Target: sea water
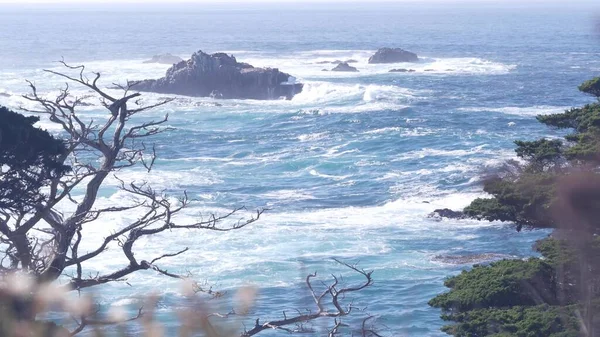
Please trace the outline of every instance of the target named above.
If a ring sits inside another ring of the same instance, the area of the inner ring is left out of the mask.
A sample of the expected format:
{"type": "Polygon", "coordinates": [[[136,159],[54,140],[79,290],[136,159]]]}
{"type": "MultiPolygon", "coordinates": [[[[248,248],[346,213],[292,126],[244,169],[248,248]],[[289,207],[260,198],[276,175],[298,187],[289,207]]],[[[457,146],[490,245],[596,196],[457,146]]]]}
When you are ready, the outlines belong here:
{"type": "MultiPolygon", "coordinates": [[[[350,283],[362,280],[334,262],[332,257],[373,271],[374,285],[352,296],[355,305],[366,310],[345,322],[356,323],[368,313],[378,317],[382,331],[395,336],[443,336],[439,310],[428,307],[427,300],[444,291],[443,280],[472,264],[442,259],[446,256],[485,256],[520,258],[532,255],[531,244],[547,232],[531,231],[518,232],[509,224],[444,219],[438,222],[426,216],[437,207],[459,209],[482,195],[481,176],[515,156],[513,140],[562,136],[560,131],[548,129],[535,120],[537,114],[555,113],[592,101],[577,91],[577,85],[600,72],[600,51],[595,19],[599,13],[597,4],[477,4],[367,2],[326,4],[98,5],[93,10],[82,5],[0,6],[0,104],[14,108],[31,106],[19,96],[28,91],[25,80],[30,79],[47,95],[56,94],[65,81],[42,70],[64,71],[55,61],[62,59],[102,73],[101,85],[162,76],[169,66],[141,63],[153,55],[168,52],[186,58],[197,50],[232,53],[239,61],[281,69],[305,84],[303,92],[289,101],[216,100],[178,96],[168,105],[148,112],[134,121],[156,120],[168,113],[170,131],[153,138],[159,157],[152,173],[141,169],[122,170],[117,177],[126,181],[149,181],[153,187],[176,197],[184,191],[198,201],[176,220],[184,224],[214,212],[221,214],[235,207],[269,208],[260,221],[234,232],[173,231],[139,241],[135,248],[138,259],[148,259],[189,246],[188,253],[159,263],[170,272],[190,275],[232,295],[239,286],[254,285],[260,289],[255,307],[244,322],[250,327],[255,319],[279,319],[285,309],[291,315],[294,309],[314,308],[304,285],[304,277],[315,270],[327,282],[329,273],[343,274],[350,283]],[[415,64],[371,65],[366,62],[378,47],[400,47],[417,53],[422,60],[415,64]],[[355,59],[359,73],[323,72],[334,66],[320,61],[355,59]],[[410,73],[389,73],[392,68],[415,69],[410,73]]],[[[181,300],[180,283],[149,271],[129,276],[126,283],[109,284],[94,291],[103,306],[118,305],[134,310],[137,299],[154,291],[162,295],[158,312],[170,330],[178,324],[171,314],[181,300]]],[[[116,214],[85,227],[83,250],[93,250],[104,236],[137,218],[134,213],[116,214]]],[[[127,264],[116,245],[85,267],[89,272],[107,273],[127,264]]],[[[118,181],[111,176],[103,188],[97,205],[128,203],[127,195],[116,188],[118,181]]],[[[81,109],[84,118],[102,120],[108,113],[97,105],[81,109]]],[[[60,136],[59,127],[44,119],[38,125],[60,136]]],[[[321,336],[331,321],[317,321],[314,336],[321,336]]],[[[144,103],[157,102],[166,95],[143,94],[144,103]]],[[[86,95],[84,88],[72,87],[75,94],[86,95]]],[[[214,310],[229,311],[226,303],[214,310]]]]}

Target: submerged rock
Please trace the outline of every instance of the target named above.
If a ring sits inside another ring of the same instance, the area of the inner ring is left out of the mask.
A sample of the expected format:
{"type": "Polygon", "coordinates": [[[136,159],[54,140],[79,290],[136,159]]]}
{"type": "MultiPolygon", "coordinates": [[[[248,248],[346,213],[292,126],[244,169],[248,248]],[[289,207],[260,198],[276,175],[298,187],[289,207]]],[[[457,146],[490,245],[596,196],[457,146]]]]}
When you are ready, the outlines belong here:
{"type": "Polygon", "coordinates": [[[439,218],[460,219],[464,219],[468,217],[462,212],[460,211],[454,211],[450,209],[446,208],[442,209],[437,209],[428,215],[429,218],[439,218]]]}
{"type": "Polygon", "coordinates": [[[350,59],[345,61],[341,60],[327,61],[321,61],[315,63],[317,64],[331,64],[348,63],[356,63],[359,61],[352,59],[350,59]]]}
{"type": "Polygon", "coordinates": [[[434,261],[451,264],[458,264],[456,265],[465,264],[475,264],[485,262],[490,262],[508,258],[511,257],[506,255],[493,253],[485,253],[481,254],[457,255],[438,255],[433,258],[434,261]]]}
{"type": "Polygon", "coordinates": [[[408,72],[415,72],[415,70],[413,69],[392,69],[388,72],[403,72],[401,73],[408,72]]]}
{"type": "Polygon", "coordinates": [[[169,64],[176,64],[182,61],[184,61],[183,59],[177,56],[175,56],[169,53],[165,54],[155,55],[151,59],[143,62],[144,63],[150,63],[169,64]]]}
{"type": "Polygon", "coordinates": [[[249,99],[268,100],[284,98],[289,99],[301,92],[303,85],[295,82],[294,77],[275,68],[256,68],[249,64],[238,62],[235,57],[222,53],[217,53],[210,55],[199,50],[192,55],[190,60],[177,63],[167,70],[165,77],[155,80],[143,80],[136,83],[135,90],[200,97],[211,97],[225,99],[249,99]]]}
{"type": "Polygon", "coordinates": [[[341,62],[343,63],[340,63],[334,68],[330,71],[343,72],[358,72],[358,69],[352,66],[345,62],[341,62]]]}
{"type": "Polygon", "coordinates": [[[380,48],[374,55],[370,57],[368,62],[371,64],[389,63],[412,62],[418,62],[419,60],[417,54],[404,50],[400,48],[380,48]]]}

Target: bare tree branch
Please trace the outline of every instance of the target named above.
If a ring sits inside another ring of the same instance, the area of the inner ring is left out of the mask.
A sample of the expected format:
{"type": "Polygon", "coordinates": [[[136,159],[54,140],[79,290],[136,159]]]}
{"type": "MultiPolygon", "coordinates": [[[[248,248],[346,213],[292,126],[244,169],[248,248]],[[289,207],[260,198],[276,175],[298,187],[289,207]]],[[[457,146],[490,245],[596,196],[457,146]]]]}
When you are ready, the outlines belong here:
{"type": "MultiPolygon", "coordinates": [[[[341,261],[333,259],[338,263],[348,268],[364,277],[364,281],[354,286],[339,288],[339,281],[338,277],[333,276],[334,281],[327,285],[321,293],[317,292],[312,284],[312,280],[317,277],[316,273],[306,276],[306,284],[317,307],[316,311],[303,314],[299,312],[299,315],[292,317],[288,317],[284,313],[284,319],[280,320],[261,323],[259,319],[256,320],[255,325],[252,329],[241,334],[241,337],[251,337],[267,329],[283,330],[291,333],[296,331],[287,327],[292,326],[322,318],[333,318],[337,319],[349,315],[353,308],[352,304],[348,305],[344,308],[340,303],[340,299],[344,297],[344,294],[358,291],[372,285],[373,281],[372,276],[372,271],[368,272],[341,261]],[[322,302],[327,296],[333,308],[327,309],[326,304],[322,302]]],[[[329,336],[335,336],[342,324],[338,325],[336,320],[336,327],[331,331],[335,334],[329,336]]]]}

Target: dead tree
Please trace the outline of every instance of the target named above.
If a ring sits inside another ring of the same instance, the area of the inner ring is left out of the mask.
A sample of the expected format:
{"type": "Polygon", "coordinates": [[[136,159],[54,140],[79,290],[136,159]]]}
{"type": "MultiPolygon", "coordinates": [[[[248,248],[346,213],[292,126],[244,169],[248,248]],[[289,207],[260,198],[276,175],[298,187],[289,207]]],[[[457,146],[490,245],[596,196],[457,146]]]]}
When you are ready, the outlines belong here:
{"type": "Polygon", "coordinates": [[[121,171],[137,166],[152,170],[156,156],[155,146],[146,144],[146,140],[167,130],[164,126],[168,119],[167,115],[160,119],[136,124],[131,123],[132,118],[143,115],[148,110],[159,107],[171,101],[167,99],[151,105],[142,105],[139,92],[132,92],[134,82],[120,87],[124,93],[118,98],[98,86],[101,75],[94,72],[92,79],[88,78],[84,66],[71,66],[62,61],[67,70],[63,73],[50,70],[44,71],[66,79],[67,84],[56,97],[49,98],[39,93],[34,83],[28,82],[32,93],[22,96],[35,104],[36,108],[23,110],[44,115],[52,122],[60,126],[68,151],[59,157],[59,162],[71,167],[71,172],[50,180],[45,187],[44,197],[33,207],[14,210],[0,209],[0,245],[2,257],[0,267],[2,274],[18,270],[33,275],[39,283],[54,281],[69,269],[75,270],[67,287],[77,290],[109,282],[122,280],[132,273],[141,270],[153,270],[166,276],[178,278],[183,277],[169,272],[158,266],[161,260],[184,253],[187,248],[147,260],[139,260],[135,255],[135,242],[141,238],[176,229],[192,229],[216,231],[228,231],[242,228],[258,220],[263,211],[259,210],[253,215],[240,220],[230,221],[243,208],[237,208],[227,214],[209,216],[198,222],[182,224],[176,222],[176,216],[193,202],[185,193],[175,200],[144,182],[120,181],[119,188],[133,197],[135,201],[130,205],[122,205],[104,208],[96,207],[99,190],[108,177],[112,175],[118,176],[121,171]],[[106,237],[96,249],[84,252],[79,248],[83,239],[82,230],[96,220],[109,213],[133,211],[140,214],[137,220],[126,224],[106,237]],[[118,270],[104,275],[86,276],[85,268],[87,263],[97,258],[101,258],[103,251],[116,242],[129,263],[118,270]],[[106,119],[98,121],[86,118],[79,111],[85,100],[96,96],[107,111],[106,119]],[[92,92],[91,96],[75,97],[70,93],[69,83],[82,86],[92,92]],[[64,203],[72,204],[75,210],[69,214],[60,213],[58,206],[64,203]],[[74,191],[83,191],[81,195],[74,195],[74,191]]]}

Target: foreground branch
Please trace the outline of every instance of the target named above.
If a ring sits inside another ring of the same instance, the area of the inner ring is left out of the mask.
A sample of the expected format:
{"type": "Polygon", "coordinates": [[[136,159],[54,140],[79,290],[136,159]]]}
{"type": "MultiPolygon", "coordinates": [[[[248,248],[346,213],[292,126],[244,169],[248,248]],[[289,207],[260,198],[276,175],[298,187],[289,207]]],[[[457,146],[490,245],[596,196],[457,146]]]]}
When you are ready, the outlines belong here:
{"type": "Polygon", "coordinates": [[[317,292],[313,284],[313,279],[317,277],[317,273],[310,274],[306,277],[305,281],[317,308],[315,312],[310,312],[306,314],[300,314],[289,318],[284,314],[284,319],[262,323],[257,318],[254,328],[241,334],[241,337],[250,337],[269,329],[286,331],[287,333],[300,332],[304,329],[290,329],[289,326],[297,326],[303,323],[313,321],[320,318],[336,318],[336,325],[332,330],[329,336],[334,336],[341,327],[341,322],[337,320],[339,318],[349,315],[355,308],[352,303],[345,305],[340,304],[340,300],[344,298],[346,294],[359,291],[373,284],[372,271],[368,272],[357,267],[335,259],[333,260],[338,263],[363,276],[364,281],[354,286],[341,287],[338,277],[332,275],[333,281],[321,292],[317,292]],[[329,300],[325,304],[325,299],[329,300]]]}

